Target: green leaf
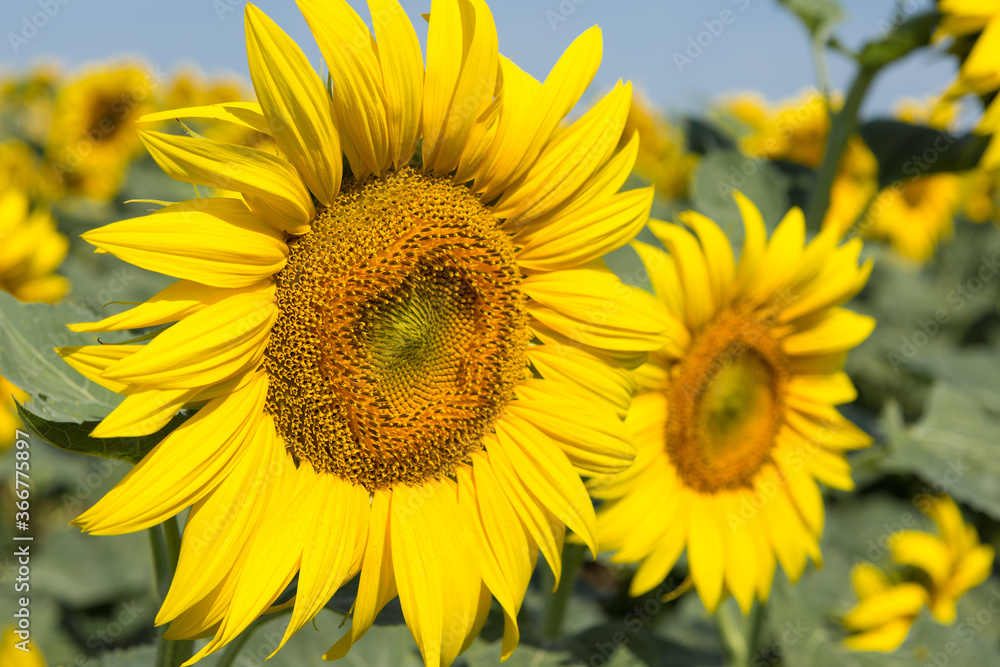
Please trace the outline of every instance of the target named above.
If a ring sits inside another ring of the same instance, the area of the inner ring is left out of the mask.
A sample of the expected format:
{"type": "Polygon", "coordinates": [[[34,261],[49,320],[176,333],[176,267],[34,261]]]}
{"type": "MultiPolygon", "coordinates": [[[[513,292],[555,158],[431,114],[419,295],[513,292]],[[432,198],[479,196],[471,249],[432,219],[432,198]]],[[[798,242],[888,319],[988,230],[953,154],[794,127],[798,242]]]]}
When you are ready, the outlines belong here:
{"type": "Polygon", "coordinates": [[[53,421],[78,422],[103,418],[121,402],[121,397],[83,377],[61,359],[54,348],[58,347],[97,344],[97,334],[72,333],[66,329],[66,323],[93,320],[92,316],[79,308],[65,303],[54,305],[21,303],[5,292],[0,293],[0,372],[10,381],[34,397],[31,405],[34,412],[53,421]]]}
{"type": "Polygon", "coordinates": [[[733,150],[737,147],[735,141],[709,120],[692,117],[686,117],[683,122],[687,150],[700,155],[719,150],[733,150]]]}
{"type": "Polygon", "coordinates": [[[1000,458],[997,454],[997,435],[1000,430],[1000,418],[987,410],[975,394],[947,383],[937,383],[932,389],[923,417],[909,428],[900,428],[898,421],[888,421],[885,425],[889,455],[882,464],[884,470],[917,474],[935,492],[945,492],[996,519],[1000,519],[1000,458]]]}
{"type": "Polygon", "coordinates": [[[938,14],[934,12],[927,12],[912,17],[897,25],[885,19],[879,20],[876,26],[884,36],[882,40],[870,42],[864,46],[858,56],[859,63],[864,67],[879,68],[892,62],[906,55],[916,48],[927,46],[938,21],[938,14]]]}
{"type": "Polygon", "coordinates": [[[836,0],[779,0],[780,4],[784,5],[787,9],[796,14],[807,28],[812,35],[827,34],[832,26],[845,18],[844,10],[836,0]]]}
{"type": "Polygon", "coordinates": [[[989,137],[973,134],[957,136],[941,130],[890,119],[877,119],[861,124],[859,133],[876,157],[879,167],[879,187],[884,188],[897,181],[904,181],[936,173],[962,171],[974,168],[988,145],[989,137]]]}
{"type": "Polygon", "coordinates": [[[187,420],[191,414],[184,412],[175,415],[167,425],[154,433],[135,437],[107,438],[97,438],[89,436],[100,421],[70,422],[60,422],[49,420],[33,413],[18,403],[17,410],[27,429],[54,446],[68,452],[125,461],[133,464],[138,462],[164,438],[187,420]]]}

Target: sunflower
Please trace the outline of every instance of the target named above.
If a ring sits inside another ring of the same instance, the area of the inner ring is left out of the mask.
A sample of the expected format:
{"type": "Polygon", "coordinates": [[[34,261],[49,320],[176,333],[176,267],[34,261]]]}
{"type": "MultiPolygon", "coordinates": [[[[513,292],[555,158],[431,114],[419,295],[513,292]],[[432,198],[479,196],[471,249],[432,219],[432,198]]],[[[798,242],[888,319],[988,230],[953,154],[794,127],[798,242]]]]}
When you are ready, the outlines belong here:
{"type": "Polygon", "coordinates": [[[840,490],[854,487],[844,451],[869,446],[870,437],[841,416],[834,406],[855,399],[855,389],[841,369],[847,351],[865,339],[875,326],[871,319],[838,307],[863,288],[872,264],[856,265],[862,242],[858,239],[837,247],[838,233],[829,228],[806,245],[803,213],[792,208],[768,241],[760,213],[744,196],[736,194],[747,238],[738,265],[728,241],[714,221],[691,211],[679,217],[694,233],[680,226],[652,220],[649,227],[670,253],[639,242],[632,243],[648,271],[655,290],[672,317],[671,340],[635,372],[640,385],[626,419],[637,449],[635,464],[623,473],[596,476],[589,482],[593,495],[604,500],[598,512],[598,537],[603,549],[614,550],[613,562],[640,562],[629,589],[633,597],[650,590],[664,579],[685,549],[693,583],[709,612],[730,592],[746,612],[756,598],[767,599],[777,559],[792,582],[802,574],[808,557],[819,563],[824,511],[817,480],[840,490]]]}
{"type": "Polygon", "coordinates": [[[927,503],[924,509],[938,527],[939,537],[920,531],[901,531],[893,535],[890,545],[893,560],[898,564],[919,569],[922,573],[921,579],[928,588],[930,613],[942,624],[952,624],[956,617],[956,603],[963,594],[986,579],[992,571],[995,551],[991,546],[981,544],[975,528],[963,521],[961,511],[949,496],[941,496],[927,503]]]}
{"type": "MultiPolygon", "coordinates": [[[[722,108],[748,126],[751,131],[740,139],[740,146],[747,154],[771,160],[784,160],[816,169],[822,161],[830,125],[829,115],[830,107],[824,97],[815,91],[807,91],[796,98],[771,106],[758,97],[747,95],[737,96],[724,104],[722,108]]],[[[839,107],[839,102],[834,100],[834,108],[839,107]]]]}
{"type": "Polygon", "coordinates": [[[501,654],[508,656],[518,641],[516,617],[539,551],[558,575],[566,527],[594,548],[594,513],[580,474],[605,474],[624,468],[634,454],[622,421],[635,382],[627,370],[665,343],[669,322],[650,294],[621,284],[598,259],[628,242],[647,221],[652,188],[619,192],[636,157],[637,136],[618,149],[630,102],[630,84],[620,84],[571,124],[559,125],[587,88],[601,59],[601,33],[595,26],[573,41],[542,84],[499,55],[491,11],[479,0],[434,0],[430,16],[426,70],[414,29],[396,0],[371,0],[375,37],[345,1],[299,0],[330,70],[329,90],[296,44],[258,8],[246,5],[248,62],[259,104],[226,104],[175,111],[177,117],[212,117],[259,129],[273,136],[281,155],[204,139],[143,132],[143,141],[163,170],[179,180],[239,191],[243,198],[186,201],[84,234],[98,249],[180,280],[137,308],[73,330],[104,331],[171,324],[145,345],[104,345],[60,350],[70,365],[127,398],[94,431],[95,437],[153,433],[183,405],[202,407],[158,445],[124,480],[75,522],[93,534],[114,534],[146,529],[191,506],[174,580],[157,618],[171,638],[214,636],[189,663],[220,649],[269,608],[297,575],[297,592],[285,640],[306,624],[341,585],[359,575],[351,627],[325,656],[339,658],[367,631],[379,609],[396,596],[427,665],[450,664],[477,633],[495,596],[507,617],[501,654]]]}
{"type": "Polygon", "coordinates": [[[921,497],[917,505],[931,517],[938,529],[939,537],[923,531],[910,530],[895,532],[890,539],[890,552],[897,569],[893,580],[878,568],[868,563],[859,563],[852,571],[852,582],[860,603],[842,619],[843,626],[857,633],[845,639],[844,645],[854,650],[892,652],[904,641],[920,609],[927,605],[936,621],[946,625],[955,623],[957,600],[967,591],[986,580],[992,571],[995,551],[991,546],[981,544],[975,528],[964,522],[959,508],[949,496],[931,498],[921,497]]]}
{"type": "Polygon", "coordinates": [[[878,163],[874,155],[861,138],[855,134],[849,138],[839,166],[831,186],[830,203],[823,221],[823,226],[832,226],[845,233],[857,223],[877,192],[878,163]]]}
{"type": "Polygon", "coordinates": [[[658,194],[670,200],[688,198],[691,177],[698,160],[697,155],[684,151],[684,138],[679,129],[671,126],[667,119],[658,113],[643,99],[637,97],[633,100],[626,126],[626,136],[631,136],[632,132],[637,132],[640,138],[639,151],[634,170],[640,177],[653,184],[658,194]]]}
{"type": "Polygon", "coordinates": [[[46,209],[39,207],[31,210],[28,198],[20,189],[10,187],[0,191],[0,290],[5,291],[24,302],[55,302],[66,293],[68,286],[66,279],[53,273],[65,257],[68,249],[68,240],[57,231],[55,223],[46,209]]]}
{"type": "Polygon", "coordinates": [[[947,93],[948,98],[956,98],[970,93],[991,99],[976,129],[977,133],[993,135],[979,165],[991,170],[1000,167],[1000,106],[996,92],[1000,87],[1000,3],[993,0],[970,2],[966,0],[939,0],[937,10],[942,16],[934,36],[936,42],[952,37],[958,52],[966,51],[955,80],[947,93]]]}
{"type": "Polygon", "coordinates": [[[16,636],[14,627],[8,627],[0,638],[0,663],[5,667],[46,667],[46,661],[37,646],[33,643],[28,644],[28,650],[23,650],[17,646],[21,640],[16,636]]]}
{"type": "Polygon", "coordinates": [[[845,647],[855,651],[868,651],[891,652],[898,648],[906,638],[919,612],[928,601],[928,595],[925,588],[915,582],[894,582],[879,568],[869,563],[860,562],[851,569],[851,581],[859,603],[840,620],[845,628],[854,633],[842,641],[845,647]]]}
{"type": "MultiPolygon", "coordinates": [[[[953,235],[953,219],[958,208],[963,178],[953,173],[937,173],[928,175],[917,175],[895,183],[879,191],[870,202],[859,228],[864,237],[888,241],[899,254],[919,263],[932,257],[937,245],[953,235]]],[[[940,129],[949,129],[958,108],[946,100],[938,100],[925,104],[905,99],[896,108],[896,118],[909,123],[919,123],[940,129]]]]}
{"type": "Polygon", "coordinates": [[[55,102],[46,154],[48,162],[46,175],[62,184],[68,194],[100,199],[110,198],[117,189],[128,163],[142,148],[135,125],[135,120],[154,109],[151,102],[155,79],[136,66],[127,65],[115,68],[106,67],[85,74],[60,90],[55,102]]]}
{"type": "Polygon", "coordinates": [[[966,217],[973,222],[982,223],[987,221],[1000,222],[1000,171],[977,168],[972,170],[962,177],[960,200],[966,217]]]}

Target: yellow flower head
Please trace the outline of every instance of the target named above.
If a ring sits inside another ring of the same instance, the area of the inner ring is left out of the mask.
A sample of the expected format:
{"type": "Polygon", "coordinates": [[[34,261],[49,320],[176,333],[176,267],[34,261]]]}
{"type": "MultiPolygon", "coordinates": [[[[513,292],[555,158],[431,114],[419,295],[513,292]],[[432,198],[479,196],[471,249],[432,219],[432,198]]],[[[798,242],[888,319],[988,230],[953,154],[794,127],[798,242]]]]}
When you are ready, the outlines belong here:
{"type": "Polygon", "coordinates": [[[891,652],[900,646],[906,638],[920,610],[928,601],[928,594],[925,588],[914,582],[893,583],[886,574],[877,567],[868,563],[858,563],[852,568],[851,575],[852,584],[859,601],[858,605],[842,618],[842,625],[854,633],[843,641],[844,646],[855,651],[868,651],[891,652]]]}
{"type": "Polygon", "coordinates": [[[684,151],[684,138],[678,129],[671,126],[667,120],[649,105],[646,101],[637,97],[633,99],[626,126],[625,137],[629,137],[637,131],[640,139],[639,151],[635,166],[635,172],[647,181],[653,184],[658,194],[668,199],[685,199],[688,195],[691,176],[697,162],[697,156],[684,151]]]}
{"type": "Polygon", "coordinates": [[[66,293],[68,286],[66,279],[53,273],[65,257],[68,249],[68,240],[57,231],[55,223],[46,209],[37,207],[32,211],[24,191],[11,187],[0,191],[0,289],[25,302],[55,302],[66,293]]]}
{"type": "Polygon", "coordinates": [[[807,91],[795,99],[786,101],[772,107],[752,96],[739,96],[724,104],[724,109],[748,125],[753,131],[741,138],[741,147],[748,155],[771,160],[784,160],[816,169],[822,161],[830,125],[828,105],[823,96],[815,91],[807,91]]]}
{"type": "Polygon", "coordinates": [[[195,415],[161,442],[121,483],[75,522],[93,534],[113,534],[146,529],[191,506],[174,580],[157,618],[171,638],[215,635],[191,662],[222,648],[269,608],[297,574],[297,593],[285,640],[308,623],[342,584],[359,576],[351,627],[326,655],[340,658],[369,628],[381,607],[398,595],[408,625],[428,665],[449,664],[473,641],[495,597],[506,615],[502,654],[507,657],[518,643],[517,614],[539,551],[558,575],[566,527],[595,549],[595,516],[580,475],[620,471],[634,455],[622,421],[635,382],[626,370],[666,343],[667,318],[650,294],[623,285],[597,260],[628,242],[647,221],[653,188],[619,192],[636,158],[637,136],[618,148],[630,106],[631,86],[621,83],[572,124],[561,123],[589,86],[601,59],[601,32],[595,26],[575,40],[541,83],[499,54],[493,17],[483,0],[433,0],[425,66],[414,28],[397,0],[370,0],[375,37],[345,0],[298,1],[328,65],[333,96],[297,45],[258,8],[247,4],[245,19],[250,72],[259,103],[229,103],[178,110],[172,116],[220,119],[272,135],[279,154],[202,138],[143,132],[146,147],[164,170],[178,180],[236,191],[243,197],[187,201],[86,233],[88,242],[129,262],[180,279],[144,304],[100,322],[74,325],[76,331],[103,331],[174,324],[144,345],[105,345],[61,350],[68,362],[93,380],[127,396],[93,433],[102,437],[153,433],[183,405],[203,405],[195,415]],[[410,165],[419,144],[420,164],[410,165]]]}
{"type": "Polygon", "coordinates": [[[0,637],[0,664],[4,667],[46,667],[46,662],[36,643],[32,641],[22,644],[22,640],[16,635],[14,627],[8,627],[0,637]],[[22,650],[23,646],[28,650],[22,650]]]}
{"type": "Polygon", "coordinates": [[[737,265],[729,242],[715,223],[694,211],[680,216],[684,226],[653,221],[649,227],[670,253],[634,241],[656,291],[671,317],[670,341],[636,372],[640,386],[626,419],[638,449],[634,465],[622,474],[597,477],[589,482],[594,495],[605,500],[597,517],[601,547],[616,551],[614,562],[640,562],[631,585],[631,595],[643,594],[662,581],[686,548],[693,584],[710,612],[731,592],[745,612],[756,598],[767,599],[777,560],[793,582],[802,574],[808,556],[818,562],[824,511],[817,481],[841,489],[854,488],[844,451],[869,446],[870,437],[841,416],[834,406],[855,399],[852,382],[841,370],[846,353],[869,335],[875,322],[839,307],[864,286],[872,264],[856,265],[862,242],[857,239],[838,247],[839,234],[829,229],[806,244],[804,218],[797,208],[789,212],[768,241],[761,214],[745,197],[737,195],[746,232],[743,251],[737,265]]]}
{"type": "MultiPolygon", "coordinates": [[[[928,175],[915,175],[881,190],[871,202],[864,219],[860,224],[860,231],[868,238],[888,241],[899,254],[918,263],[931,258],[938,244],[953,235],[953,220],[958,208],[962,181],[961,177],[952,173],[937,173],[928,175]]],[[[956,112],[956,106],[939,101],[926,104],[907,100],[897,106],[896,117],[911,123],[924,123],[944,130],[951,124],[956,112]]]]}
{"type": "Polygon", "coordinates": [[[135,66],[129,65],[117,68],[104,68],[86,73],[60,90],[55,103],[51,130],[46,150],[48,162],[45,175],[62,184],[67,193],[98,199],[108,199],[116,191],[129,161],[139,152],[141,145],[135,124],[138,118],[153,110],[152,97],[156,82],[150,74],[135,66]]]}
{"type": "Polygon", "coordinates": [[[891,546],[892,558],[898,564],[918,568],[926,577],[924,581],[929,593],[929,607],[935,619],[944,624],[950,624],[955,621],[957,600],[966,592],[985,580],[991,573],[995,552],[991,546],[981,544],[974,526],[964,523],[960,510],[950,497],[942,496],[930,501],[925,511],[933,520],[938,529],[938,536],[918,531],[902,531],[892,536],[891,546]]]}

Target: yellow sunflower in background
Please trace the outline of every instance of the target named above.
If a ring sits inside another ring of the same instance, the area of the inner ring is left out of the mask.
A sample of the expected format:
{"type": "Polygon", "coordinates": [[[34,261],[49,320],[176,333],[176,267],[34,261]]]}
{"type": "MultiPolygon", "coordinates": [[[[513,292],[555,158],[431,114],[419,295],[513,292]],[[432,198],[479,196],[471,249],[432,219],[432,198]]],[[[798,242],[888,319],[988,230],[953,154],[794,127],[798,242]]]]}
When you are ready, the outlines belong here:
{"type": "Polygon", "coordinates": [[[962,178],[961,191],[959,199],[962,203],[964,215],[973,222],[980,223],[991,221],[995,223],[1000,222],[1000,171],[977,168],[972,170],[962,178]]]}
{"type": "Polygon", "coordinates": [[[632,102],[624,135],[627,139],[636,131],[640,139],[639,150],[634,169],[635,173],[655,186],[657,194],[668,199],[686,199],[689,193],[691,177],[698,160],[698,155],[685,152],[684,137],[678,128],[672,127],[667,119],[654,109],[643,99],[635,97],[632,102]]]}
{"type": "Polygon", "coordinates": [[[539,550],[557,574],[566,527],[595,548],[593,506],[578,475],[620,471],[634,455],[621,420],[635,382],[626,370],[666,343],[669,321],[650,294],[622,285],[598,258],[629,241],[646,222],[653,189],[619,192],[635,160],[638,138],[618,148],[630,104],[631,85],[621,83],[572,124],[560,124],[587,88],[601,60],[601,33],[595,26],[573,42],[541,84],[498,53],[492,13],[480,0],[433,0],[425,68],[415,31],[397,0],[370,0],[375,37],[345,1],[299,0],[330,70],[332,97],[297,45],[255,6],[246,6],[249,69],[260,104],[226,104],[173,112],[178,117],[207,115],[270,133],[283,155],[203,139],[144,132],[143,140],[160,167],[179,180],[240,191],[245,199],[203,199],[172,204],[151,215],[112,224],[84,235],[97,248],[180,280],[140,306],[97,323],[73,325],[78,332],[171,325],[146,345],[105,345],[61,350],[75,369],[127,397],[93,432],[97,437],[153,433],[182,405],[204,405],[195,415],[160,443],[122,482],[75,522],[93,534],[114,534],[146,529],[191,506],[174,581],[157,618],[172,638],[215,635],[190,663],[223,647],[270,607],[297,574],[297,593],[285,640],[307,623],[343,583],[360,575],[351,628],[325,656],[339,658],[366,632],[380,608],[396,596],[427,665],[449,664],[475,637],[495,596],[507,618],[501,654],[508,656],[518,641],[516,617],[539,550]],[[420,165],[408,166],[419,144],[420,165]]]}
{"type": "MultiPolygon", "coordinates": [[[[741,138],[741,147],[748,155],[773,160],[783,160],[814,169],[819,167],[824,157],[830,125],[830,112],[838,110],[842,103],[839,97],[834,97],[829,105],[820,93],[808,90],[797,98],[771,107],[761,96],[743,93],[724,102],[723,110],[751,130],[741,138]]],[[[834,226],[846,232],[856,223],[877,190],[878,165],[874,155],[859,135],[851,135],[831,187],[830,204],[824,219],[824,226],[834,226]]]]}
{"type": "Polygon", "coordinates": [[[964,522],[959,508],[949,496],[941,496],[930,502],[924,511],[930,516],[938,528],[939,536],[920,531],[901,531],[893,535],[890,545],[893,560],[898,564],[917,568],[923,572],[921,580],[928,589],[930,610],[937,621],[943,624],[952,624],[956,617],[956,604],[959,598],[969,590],[987,579],[992,570],[995,552],[992,546],[981,544],[975,528],[964,522]]]}
{"type": "MultiPolygon", "coordinates": [[[[973,38],[974,42],[970,51],[961,64],[957,77],[946,95],[951,99],[970,93],[981,96],[989,95],[1000,89],[1000,3],[995,0],[939,0],[936,9],[942,16],[934,36],[939,42],[948,38],[973,38]]],[[[984,113],[976,130],[980,133],[994,135],[980,161],[980,167],[993,170],[1000,166],[1000,105],[995,95],[984,113]]]]}
{"type": "MultiPolygon", "coordinates": [[[[927,175],[917,175],[895,183],[879,191],[871,202],[859,226],[860,232],[867,238],[888,241],[900,255],[917,262],[924,262],[932,257],[938,244],[953,235],[953,220],[959,206],[959,198],[962,186],[962,177],[953,173],[936,173],[927,175]]],[[[947,129],[954,117],[955,106],[941,101],[927,104],[906,100],[897,105],[896,118],[911,123],[920,123],[940,129],[947,129]]]]}
{"type": "Polygon", "coordinates": [[[838,307],[858,292],[867,281],[872,264],[857,265],[861,242],[858,238],[838,247],[839,234],[829,228],[807,244],[803,216],[797,208],[787,213],[768,242],[761,214],[746,198],[736,195],[747,235],[738,265],[726,237],[715,223],[694,211],[680,215],[687,227],[655,221],[649,227],[670,253],[639,242],[632,243],[646,267],[656,293],[671,315],[670,341],[636,371],[640,388],[625,419],[638,450],[633,466],[621,474],[597,476],[589,482],[593,496],[605,500],[598,512],[598,542],[618,563],[640,562],[629,591],[634,597],[652,589],[664,579],[685,549],[694,586],[710,612],[731,592],[744,611],[769,595],[776,559],[793,582],[802,574],[808,557],[819,563],[824,511],[817,481],[842,490],[854,487],[845,451],[869,446],[870,438],[833,407],[856,398],[851,381],[841,370],[847,351],[865,339],[873,329],[873,320],[838,307]]]}
{"type": "Polygon", "coordinates": [[[55,103],[46,149],[46,176],[61,184],[67,194],[106,200],[116,192],[129,161],[141,151],[141,144],[134,121],[154,109],[152,102],[153,90],[157,83],[152,76],[138,67],[130,65],[96,70],[85,73],[59,90],[55,103]]]}
{"type": "Polygon", "coordinates": [[[921,609],[929,602],[928,593],[924,587],[914,582],[893,582],[879,567],[863,562],[855,565],[851,571],[852,586],[859,600],[858,604],[840,620],[845,628],[854,633],[842,641],[845,647],[855,651],[868,651],[891,652],[900,646],[906,638],[921,609]]]}
{"type": "Polygon", "coordinates": [[[913,530],[899,531],[891,536],[890,547],[892,558],[898,569],[895,583],[879,569],[867,563],[859,563],[852,571],[852,581],[860,603],[842,619],[843,626],[857,633],[845,639],[844,644],[853,650],[892,652],[902,644],[921,608],[927,605],[936,621],[946,625],[954,623],[957,614],[956,605],[963,594],[989,578],[996,552],[991,546],[981,544],[975,528],[964,522],[959,508],[949,496],[940,496],[930,500],[921,509],[932,518],[938,529],[939,535],[913,530]]]}
{"type": "Polygon", "coordinates": [[[21,640],[17,636],[13,627],[8,627],[0,638],[0,664],[4,667],[46,667],[46,662],[40,650],[34,642],[30,642],[28,652],[17,647],[21,640]]]}

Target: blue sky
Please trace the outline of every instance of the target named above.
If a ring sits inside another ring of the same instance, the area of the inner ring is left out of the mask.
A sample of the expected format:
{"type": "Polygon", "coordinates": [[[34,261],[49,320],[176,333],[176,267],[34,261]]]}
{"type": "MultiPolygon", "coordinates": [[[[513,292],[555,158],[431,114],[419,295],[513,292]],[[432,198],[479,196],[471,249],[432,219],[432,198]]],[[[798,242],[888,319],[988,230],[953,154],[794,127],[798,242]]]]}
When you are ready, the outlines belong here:
{"type": "MultiPolygon", "coordinates": [[[[565,47],[581,32],[597,22],[604,34],[604,58],[593,88],[607,89],[619,78],[631,80],[652,100],[674,111],[695,111],[720,94],[756,89],[770,99],[789,97],[817,83],[805,29],[774,0],[491,0],[502,52],[538,78],[543,78],[565,47]]],[[[71,71],[86,63],[135,55],[163,70],[191,64],[210,74],[228,72],[247,79],[241,0],[178,0],[166,3],[143,0],[5,0],[0,5],[0,69],[21,69],[39,61],[55,61],[71,71]]],[[[932,52],[914,56],[880,74],[863,111],[872,116],[886,113],[901,96],[925,97],[944,88],[955,72],[954,60],[932,52]]],[[[877,35],[897,4],[891,0],[844,0],[848,17],[837,32],[850,47],[877,35]]],[[[259,5],[295,39],[318,67],[320,54],[292,0],[260,0],[259,5]]],[[[853,67],[842,58],[830,54],[828,65],[833,88],[845,90],[853,67]]],[[[430,9],[430,0],[400,0],[415,22],[422,41],[426,35],[425,23],[418,15],[430,9]]],[[[931,7],[929,1],[907,0],[906,9],[931,7]]],[[[364,0],[348,0],[368,20],[364,0]]]]}

